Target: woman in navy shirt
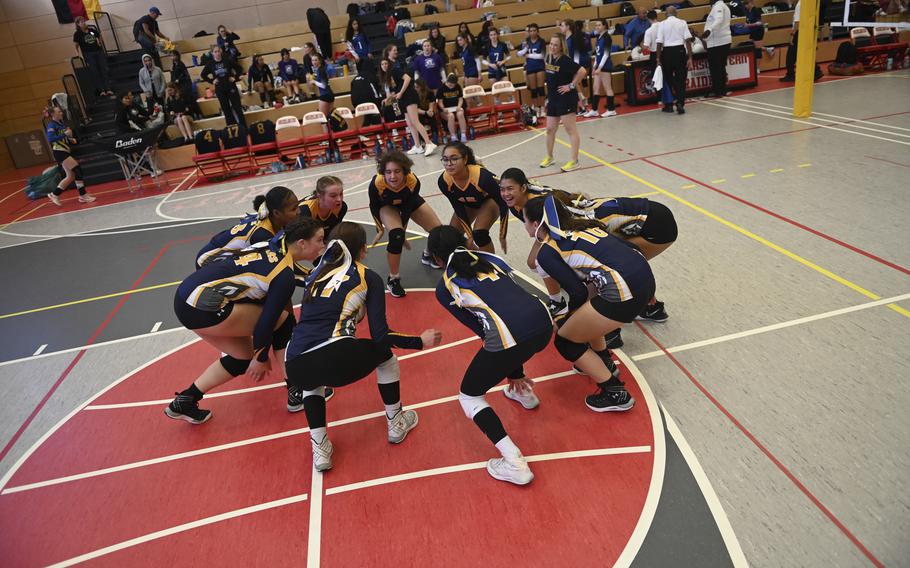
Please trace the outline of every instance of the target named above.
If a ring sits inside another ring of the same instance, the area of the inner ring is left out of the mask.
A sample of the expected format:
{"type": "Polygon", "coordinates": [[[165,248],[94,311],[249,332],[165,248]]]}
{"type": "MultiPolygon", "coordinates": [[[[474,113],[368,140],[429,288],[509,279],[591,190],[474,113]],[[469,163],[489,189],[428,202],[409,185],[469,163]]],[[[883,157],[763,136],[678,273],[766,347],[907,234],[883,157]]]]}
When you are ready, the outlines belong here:
{"type": "Polygon", "coordinates": [[[224,25],[220,25],[217,30],[218,34],[216,41],[219,47],[221,47],[223,52],[236,60],[240,58],[241,53],[234,43],[241,38],[235,33],[228,30],[224,25]]]}
{"type": "Polygon", "coordinates": [[[595,47],[595,57],[592,76],[592,99],[591,110],[584,116],[591,117],[598,117],[600,98],[605,91],[607,100],[606,109],[603,114],[599,116],[606,117],[616,116],[612,78],[613,65],[611,60],[612,38],[609,33],[607,24],[605,20],[601,19],[595,21],[596,42],[595,47]]]}
{"type": "Polygon", "coordinates": [[[525,57],[526,82],[532,102],[539,116],[544,115],[545,89],[545,68],[544,61],[546,53],[546,42],[539,36],[539,26],[535,23],[530,23],[526,29],[528,34],[517,55],[525,57]]]}
{"type": "Polygon", "coordinates": [[[319,99],[318,110],[327,117],[331,114],[335,98],[332,90],[330,86],[328,74],[324,58],[319,54],[315,52],[310,58],[313,68],[313,77],[310,81],[318,90],[319,99]]]}
{"type": "Polygon", "coordinates": [[[259,94],[261,102],[267,108],[274,103],[274,93],[273,89],[274,81],[272,71],[265,62],[263,56],[258,54],[253,56],[253,61],[248,71],[248,91],[251,92],[255,91],[259,94]]]}
{"type": "Polygon", "coordinates": [[[494,82],[501,80],[507,75],[506,64],[510,58],[509,48],[506,44],[499,41],[499,32],[495,27],[491,27],[488,34],[490,41],[485,53],[485,57],[482,61],[483,65],[488,68],[488,76],[494,82]]]}
{"type": "MultiPolygon", "coordinates": [[[[591,74],[591,52],[590,38],[584,29],[584,22],[567,19],[562,22],[560,26],[561,31],[566,37],[566,52],[573,61],[586,70],[588,76],[591,74]]],[[[582,79],[579,90],[577,88],[579,114],[585,115],[587,107],[587,98],[585,94],[587,87],[587,77],[582,79]]]]}
{"type": "Polygon", "coordinates": [[[571,144],[571,159],[560,168],[564,171],[571,171],[578,168],[578,154],[580,143],[576,122],[576,111],[579,99],[576,87],[586,75],[586,70],[571,59],[566,53],[565,37],[557,32],[550,40],[548,47],[548,54],[545,60],[545,68],[547,87],[547,157],[539,164],[543,169],[554,164],[553,152],[558,126],[562,124],[569,136],[571,144]]]}
{"type": "MultiPolygon", "coordinates": [[[[465,80],[465,86],[468,86],[480,84],[478,57],[475,52],[471,36],[467,36],[460,34],[456,38],[456,49],[455,54],[462,60],[463,73],[465,80]]],[[[472,106],[480,105],[480,99],[475,97],[471,99],[472,106]]]]}

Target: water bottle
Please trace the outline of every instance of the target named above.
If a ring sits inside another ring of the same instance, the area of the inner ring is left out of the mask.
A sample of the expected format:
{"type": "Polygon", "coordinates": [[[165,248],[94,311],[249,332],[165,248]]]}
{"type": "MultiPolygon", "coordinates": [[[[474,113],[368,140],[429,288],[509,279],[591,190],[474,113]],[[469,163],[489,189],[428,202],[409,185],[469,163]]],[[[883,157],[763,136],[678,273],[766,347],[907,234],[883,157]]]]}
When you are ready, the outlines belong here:
{"type": "Polygon", "coordinates": [[[887,62],[887,67],[886,65],[887,70],[892,70],[893,66],[893,59],[892,57],[888,57],[887,62]]]}

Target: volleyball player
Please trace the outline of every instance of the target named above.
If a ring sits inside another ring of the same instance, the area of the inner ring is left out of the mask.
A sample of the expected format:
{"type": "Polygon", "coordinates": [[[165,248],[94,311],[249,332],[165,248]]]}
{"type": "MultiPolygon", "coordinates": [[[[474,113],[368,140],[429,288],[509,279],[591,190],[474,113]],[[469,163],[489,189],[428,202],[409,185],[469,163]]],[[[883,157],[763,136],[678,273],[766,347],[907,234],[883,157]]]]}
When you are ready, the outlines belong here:
{"type": "Polygon", "coordinates": [[[595,57],[592,78],[592,99],[591,108],[586,117],[598,117],[600,97],[606,93],[606,110],[599,116],[604,117],[616,116],[614,93],[612,85],[612,76],[613,66],[611,57],[612,39],[609,33],[607,24],[604,19],[595,20],[595,57]]]}
{"type": "Polygon", "coordinates": [[[605,225],[598,221],[573,216],[564,205],[552,196],[528,201],[524,208],[525,226],[529,235],[542,243],[536,260],[544,271],[558,282],[569,298],[569,315],[564,319],[555,339],[555,346],[561,355],[598,384],[598,391],[586,397],[586,405],[595,412],[624,411],[632,408],[634,400],[625,389],[604,340],[604,335],[634,320],[653,296],[655,288],[654,278],[647,261],[641,253],[607,232],[605,225]],[[588,300],[588,283],[593,286],[596,293],[588,300]]]}
{"type": "MultiPolygon", "coordinates": [[[[429,157],[438,147],[431,140],[419,117],[419,99],[412,76],[396,67],[397,59],[384,58],[380,63],[379,82],[381,87],[386,93],[385,105],[392,105],[397,103],[404,111],[407,127],[414,139],[414,145],[407,154],[422,154],[429,157]],[[425,148],[420,145],[421,140],[425,143],[425,148]]],[[[395,46],[391,45],[385,49],[390,56],[394,54],[397,58],[397,49],[388,49],[395,46]]]]}
{"type": "Polygon", "coordinates": [[[533,383],[524,376],[523,365],[549,344],[553,331],[552,321],[547,310],[539,300],[515,283],[510,276],[512,269],[500,258],[492,254],[465,250],[465,237],[453,226],[441,226],[429,232],[428,248],[438,262],[446,265],[444,275],[436,288],[436,299],[461,322],[478,335],[484,343],[467,368],[459,389],[459,401],[467,417],[471,419],[500,451],[502,457],[487,461],[487,471],[494,478],[520,485],[528,484],[534,477],[518,447],[506,433],[501,421],[485,399],[485,394],[505,378],[510,379],[503,395],[530,410],[539,406],[539,400],[533,391],[533,383]]]}
{"type": "Polygon", "coordinates": [[[361,263],[366,254],[366,233],[360,224],[342,222],[333,230],[332,239],[317,267],[307,279],[301,311],[301,321],[293,330],[286,356],[286,371],[289,390],[300,389],[310,430],[314,466],[317,471],[332,469],[333,445],[327,436],[324,391],[326,386],[339,387],[349,385],[376,371],[380,395],[385,406],[388,442],[400,444],[418,422],[417,412],[403,409],[401,404],[398,361],[390,348],[422,349],[439,345],[441,333],[429,328],[417,336],[395,333],[389,329],[386,318],[384,290],[381,277],[361,263]],[[355,338],[356,325],[368,314],[371,339],[355,338]]]}
{"type": "Polygon", "coordinates": [[[576,123],[576,110],[579,100],[576,87],[586,75],[586,70],[574,61],[566,53],[565,37],[557,32],[550,40],[548,46],[548,54],[545,60],[545,68],[547,88],[547,135],[546,139],[547,155],[539,165],[544,168],[554,164],[553,152],[558,126],[562,124],[569,136],[571,144],[571,159],[560,168],[566,172],[578,169],[578,156],[580,141],[576,123]]]}
{"type": "Polygon", "coordinates": [[[463,142],[449,142],[444,148],[442,160],[445,171],[438,177],[438,188],[449,200],[455,213],[450,224],[459,228],[468,235],[471,247],[488,252],[494,252],[494,246],[489,231],[498,218],[500,222],[499,239],[503,252],[507,252],[506,234],[507,236],[509,210],[501,195],[499,181],[494,174],[477,162],[473,150],[463,142]]]}
{"type": "Polygon", "coordinates": [[[510,60],[509,46],[504,43],[499,41],[499,31],[494,27],[490,27],[488,34],[490,41],[481,63],[488,69],[488,75],[490,79],[494,83],[506,77],[507,73],[506,63],[510,60]]]}
{"type": "Polygon", "coordinates": [[[543,116],[545,112],[545,68],[544,61],[547,47],[545,41],[539,35],[539,28],[536,23],[532,23],[527,26],[528,35],[517,54],[525,57],[525,64],[526,82],[533,106],[538,116],[543,116]]]}
{"type": "Polygon", "coordinates": [[[324,231],[317,221],[305,218],[289,223],[282,235],[243,250],[224,253],[226,258],[207,264],[185,279],[178,287],[174,300],[175,313],[182,324],[224,355],[213,363],[186,389],[178,394],[165,410],[167,417],[200,424],[211,418],[211,411],[198,408],[198,404],[206,392],[247,372],[257,383],[270,371],[269,348],[273,349],[277,360],[281,362],[295,322],[293,313],[288,311],[295,286],[295,264],[302,260],[312,261],[322,253],[324,248],[324,231]]]}
{"type": "MultiPolygon", "coordinates": [[[[465,86],[477,85],[481,83],[479,72],[479,65],[472,39],[473,36],[459,34],[456,38],[456,45],[455,54],[462,59],[463,72],[465,79],[465,86]]],[[[479,106],[480,102],[479,97],[473,97],[471,106],[479,106]]]]}
{"type": "Polygon", "coordinates": [[[54,106],[51,111],[51,119],[46,128],[46,135],[52,150],[53,156],[65,175],[53,192],[48,194],[48,199],[58,207],[62,204],[59,197],[66,188],[74,182],[79,193],[78,202],[83,203],[89,203],[95,201],[95,197],[87,193],[80,164],[71,154],[71,145],[76,143],[72,130],[63,123],[63,112],[62,108],[54,106]]]}
{"type": "Polygon", "coordinates": [[[314,53],[310,58],[313,70],[313,77],[308,82],[318,89],[318,110],[328,117],[332,112],[335,97],[330,85],[327,69],[323,56],[318,53],[314,53]]]}
{"type": "MultiPolygon", "coordinates": [[[[390,272],[387,283],[390,294],[395,297],[403,297],[407,293],[401,283],[399,274],[401,254],[406,244],[405,230],[411,218],[427,232],[442,224],[437,215],[419,194],[421,185],[418,177],[410,171],[414,163],[405,155],[399,151],[393,151],[382,155],[378,161],[378,173],[370,183],[368,191],[371,212],[376,226],[377,235],[372,244],[376,244],[387,230],[388,234],[387,257],[390,272]]],[[[426,249],[421,256],[421,263],[432,268],[442,268],[433,261],[426,249]]]]}
{"type": "Polygon", "coordinates": [[[312,217],[321,223],[327,236],[344,218],[348,209],[343,197],[343,183],[341,179],[335,176],[328,175],[320,177],[317,181],[314,193],[299,202],[299,214],[303,217],[312,217]]]}
{"type": "Polygon", "coordinates": [[[298,200],[294,192],[284,186],[275,186],[264,195],[257,196],[252,203],[256,213],[245,216],[231,228],[217,233],[197,254],[195,267],[199,268],[224,251],[236,251],[257,243],[269,240],[298,216],[298,200]]]}

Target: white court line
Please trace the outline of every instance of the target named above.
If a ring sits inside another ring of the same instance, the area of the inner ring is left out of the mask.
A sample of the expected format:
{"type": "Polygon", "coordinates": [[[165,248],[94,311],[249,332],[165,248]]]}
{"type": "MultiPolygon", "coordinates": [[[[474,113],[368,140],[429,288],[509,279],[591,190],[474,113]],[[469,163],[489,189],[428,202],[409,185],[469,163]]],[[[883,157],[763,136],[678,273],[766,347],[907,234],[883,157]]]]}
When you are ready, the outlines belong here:
{"type": "Polygon", "coordinates": [[[178,222],[168,220],[144,222],[99,229],[92,229],[80,232],[65,234],[31,234],[6,231],[0,231],[4,235],[22,238],[32,238],[37,239],[26,243],[18,243],[0,246],[0,249],[26,245],[55,239],[83,237],[98,237],[127,234],[157,230],[163,230],[193,225],[231,218],[236,218],[236,216],[217,216],[219,217],[196,218],[183,219],[178,222]],[[139,229],[126,229],[126,227],[135,227],[137,226],[146,226],[139,229]]]}
{"type": "MultiPolygon", "coordinates": [[[[832,114],[813,111],[812,114],[813,117],[820,116],[827,116],[846,121],[855,122],[899,130],[910,131],[910,128],[907,128],[896,126],[850,117],[846,117],[832,114]]],[[[775,107],[792,112],[792,108],[787,106],[770,103],[762,101],[758,101],[751,99],[746,99],[742,97],[736,97],[737,100],[744,101],[755,104],[764,105],[770,107],[775,107]]]]}
{"type": "Polygon", "coordinates": [[[162,207],[175,192],[179,190],[182,185],[193,175],[197,172],[195,169],[188,173],[186,177],[170,192],[158,203],[155,210],[155,214],[162,218],[170,220],[186,220],[180,218],[167,215],[161,212],[162,207]]]}
{"type": "MultiPolygon", "coordinates": [[[[330,488],[325,492],[326,496],[383,485],[427,477],[485,468],[488,461],[483,461],[412,472],[349,484],[330,488]]],[[[606,448],[563,452],[526,456],[527,462],[539,462],[566,459],[613,455],[620,455],[651,452],[651,446],[633,446],[629,447],[606,448]]]]}
{"type": "Polygon", "coordinates": [[[264,503],[208,517],[131,539],[53,564],[50,568],[61,568],[70,566],[90,560],[141,544],[204,526],[239,517],[304,501],[309,497],[306,493],[264,503]]]}
{"type": "MultiPolygon", "coordinates": [[[[794,326],[813,322],[829,318],[902,301],[910,299],[909,293],[835,310],[756,328],[677,346],[668,348],[667,352],[674,353],[712,345],[724,342],[747,337],[794,326]]],[[[635,361],[639,361],[653,358],[664,355],[663,350],[656,350],[631,357],[635,361]]]]}
{"type": "MultiPolygon", "coordinates": [[[[905,134],[864,126],[857,124],[852,124],[820,117],[816,115],[821,113],[814,113],[808,118],[823,121],[829,123],[847,127],[876,132],[889,135],[910,138],[910,134],[905,134]]],[[[758,110],[777,113],[789,117],[793,116],[791,111],[770,108],[766,108],[759,106],[758,110]]],[[[723,102],[738,105],[745,108],[756,108],[754,104],[741,102],[731,98],[723,102]]]]}
{"type": "Polygon", "coordinates": [[[311,473],[311,500],[309,510],[308,539],[307,552],[307,568],[319,568],[320,564],[321,550],[321,530],[323,491],[323,474],[315,470],[315,465],[311,473]]]}
{"type": "Polygon", "coordinates": [[[706,474],[694,453],[676,423],[661,404],[663,411],[667,430],[675,442],[694,477],[702,493],[715,521],[726,547],[732,563],[735,568],[748,568],[748,563],[728,518],[718,497],[706,474]]]}
{"type": "Polygon", "coordinates": [[[32,357],[34,357],[39,355],[43,353],[46,348],[47,348],[48,344],[42,344],[34,353],[32,357]]]}
{"type": "Polygon", "coordinates": [[[163,322],[159,321],[153,325],[153,326],[150,331],[150,333],[157,333],[159,330],[163,322]]]}
{"type": "MultiPolygon", "coordinates": [[[[304,434],[309,432],[309,428],[300,428],[208,447],[110,467],[3,489],[0,495],[16,493],[120,472],[198,456],[236,448],[304,434]]],[[[384,417],[384,410],[376,412],[342,419],[330,422],[327,426],[334,427],[384,417]]],[[[453,395],[413,404],[405,405],[409,409],[417,409],[458,401],[458,395],[453,395]]],[[[536,383],[552,380],[575,375],[575,371],[565,371],[532,379],[536,383]]],[[[494,392],[505,389],[505,385],[499,385],[488,392],[494,392]]]]}
{"type": "MultiPolygon", "coordinates": [[[[173,399],[169,398],[167,399],[151,400],[135,402],[95,405],[84,407],[88,411],[130,408],[148,406],[154,406],[170,403],[173,399]]],[[[238,395],[243,394],[276,388],[285,387],[286,383],[283,381],[258,386],[239,389],[228,390],[216,393],[206,394],[205,398],[207,399],[238,395]]],[[[470,342],[478,340],[478,336],[475,335],[470,337],[452,342],[428,349],[406,354],[398,357],[399,361],[405,360],[435,352],[440,350],[458,346],[470,342]]]]}
{"type": "Polygon", "coordinates": [[[848,130],[791,117],[781,116],[746,109],[736,105],[719,104],[715,102],[701,101],[702,104],[733,110],[786,121],[793,123],[803,124],[825,129],[871,138],[904,145],[910,146],[910,142],[897,140],[864,133],[852,130],[848,130]]]}

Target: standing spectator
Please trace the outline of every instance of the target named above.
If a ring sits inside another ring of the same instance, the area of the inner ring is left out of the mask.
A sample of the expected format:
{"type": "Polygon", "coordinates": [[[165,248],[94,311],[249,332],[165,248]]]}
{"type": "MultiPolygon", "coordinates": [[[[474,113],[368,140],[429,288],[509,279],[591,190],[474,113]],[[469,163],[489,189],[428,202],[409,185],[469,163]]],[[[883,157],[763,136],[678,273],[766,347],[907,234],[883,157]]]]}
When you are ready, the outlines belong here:
{"type": "Polygon", "coordinates": [[[613,66],[611,56],[612,39],[609,33],[607,24],[605,20],[600,19],[595,21],[596,44],[595,49],[595,58],[592,77],[592,98],[591,109],[586,116],[591,117],[601,116],[607,117],[616,116],[614,93],[612,85],[612,76],[613,66]],[[606,109],[603,114],[599,116],[599,102],[601,95],[606,92],[606,109]]]}
{"type": "Polygon", "coordinates": [[[651,24],[647,17],[648,10],[644,7],[638,8],[638,13],[636,17],[630,20],[625,24],[624,41],[624,49],[630,50],[641,44],[645,32],[651,24]]]}
{"type": "Polygon", "coordinates": [[[417,79],[422,79],[428,88],[427,99],[430,103],[435,102],[437,92],[442,86],[445,77],[443,59],[435,50],[430,39],[425,39],[422,44],[422,52],[414,58],[413,65],[417,79]]]}
{"type": "MultiPolygon", "coordinates": [[[[646,32],[643,41],[643,46],[648,49],[651,66],[652,77],[660,63],[657,57],[657,34],[660,27],[661,23],[657,21],[657,14],[655,10],[650,10],[647,15],[651,25],[646,32]]],[[[660,94],[664,112],[673,112],[673,95],[668,81],[664,77],[662,89],[660,94]]]]}
{"type": "Polygon", "coordinates": [[[241,103],[240,94],[237,84],[241,79],[242,69],[233,59],[224,55],[220,47],[216,46],[212,49],[212,58],[205,65],[200,76],[202,80],[213,84],[223,114],[227,124],[240,124],[245,131],[246,125],[241,103]]]}
{"type": "Polygon", "coordinates": [[[545,112],[544,104],[545,98],[545,82],[544,59],[546,55],[546,42],[539,36],[539,28],[536,23],[532,23],[527,26],[527,36],[523,42],[517,54],[525,57],[525,66],[526,82],[533,106],[538,116],[543,116],[545,112]]]}
{"type": "Polygon", "coordinates": [[[712,91],[708,96],[715,98],[724,97],[727,93],[726,87],[727,79],[726,66],[732,40],[730,25],[731,16],[729,7],[721,0],[716,0],[712,6],[706,20],[705,28],[702,37],[707,44],[709,72],[711,77],[712,91]]]}
{"type": "Polygon", "coordinates": [[[257,92],[264,107],[267,108],[274,104],[274,90],[273,92],[274,79],[271,70],[264,60],[263,56],[258,54],[253,56],[253,62],[248,71],[248,92],[257,92]]]}
{"type": "Polygon", "coordinates": [[[179,88],[174,82],[167,85],[166,91],[165,112],[167,119],[176,125],[182,136],[184,144],[193,140],[193,124],[190,115],[190,106],[187,100],[183,98],[179,88]]]}
{"type": "MultiPolygon", "coordinates": [[[[297,61],[290,57],[290,51],[285,48],[280,51],[281,59],[278,64],[278,74],[287,90],[288,96],[293,102],[300,102],[300,97],[301,93],[299,84],[298,73],[299,66],[297,61]]],[[[286,97],[285,104],[289,102],[286,97]]]]}
{"type": "Polygon", "coordinates": [[[447,68],[449,60],[448,54],[446,52],[446,39],[438,25],[436,25],[429,29],[429,40],[433,46],[435,52],[439,54],[442,59],[443,67],[447,68]]]}
{"type": "MultiPolygon", "coordinates": [[[[367,69],[362,66],[358,68],[358,75],[351,80],[351,103],[354,108],[364,103],[373,103],[379,108],[381,107],[383,98],[380,94],[380,89],[378,85],[375,70],[371,68],[367,69]]],[[[365,116],[363,126],[370,126],[381,122],[381,119],[376,115],[371,114],[365,116]]]]}
{"type": "Polygon", "coordinates": [[[457,35],[463,36],[469,43],[475,53],[477,50],[477,39],[470,29],[466,22],[461,22],[459,25],[457,35]]]}
{"type": "MultiPolygon", "coordinates": [[[[797,1],[794,11],[794,17],[791,32],[791,41],[786,56],[786,72],[784,76],[780,78],[780,82],[791,82],[795,81],[795,70],[798,47],[798,32],[800,16],[800,2],[797,1]]],[[[820,79],[823,75],[817,62],[816,61],[815,68],[814,81],[820,79]]]]}
{"type": "MultiPolygon", "coordinates": [[[[676,17],[677,9],[672,6],[667,9],[667,18],[661,23],[657,33],[657,58],[661,63],[665,85],[670,85],[676,100],[676,109],[678,114],[684,114],[685,96],[688,69],[692,64],[692,36],[686,22],[676,17]]],[[[663,112],[672,112],[672,106],[664,104],[663,112]]]]}
{"type": "Polygon", "coordinates": [[[151,108],[155,102],[160,104],[164,102],[166,82],[162,70],[154,64],[152,56],[146,53],[142,57],[143,66],[139,70],[139,84],[146,97],[146,103],[151,108]]]}
{"type": "Polygon", "coordinates": [[[109,85],[107,58],[100,32],[95,26],[88,26],[85,17],[79,16],[75,20],[76,29],[73,38],[77,55],[85,61],[91,74],[96,89],[96,93],[102,96],[109,96],[114,94],[109,85]]]}
{"type": "Polygon", "coordinates": [[[402,73],[406,72],[405,65],[398,59],[399,53],[397,45],[393,44],[388,44],[383,51],[383,59],[387,59],[391,64],[391,70],[395,72],[402,73]]]}
{"type": "Polygon", "coordinates": [[[74,181],[79,193],[78,202],[83,203],[89,203],[95,201],[95,197],[87,193],[80,164],[71,154],[71,146],[76,143],[73,132],[63,121],[64,111],[59,107],[54,107],[51,111],[51,119],[46,128],[47,139],[51,147],[54,158],[65,175],[52,193],[48,194],[48,198],[54,204],[60,207],[61,203],[59,196],[74,181]]]}
{"type": "Polygon", "coordinates": [[[310,81],[318,90],[319,97],[318,110],[328,118],[332,112],[333,104],[335,98],[329,82],[329,78],[324,58],[318,53],[314,53],[311,57],[311,61],[313,69],[313,77],[310,81]]]}
{"type": "Polygon", "coordinates": [[[363,65],[371,65],[372,54],[371,53],[371,47],[368,39],[362,28],[359,18],[353,17],[348,22],[345,38],[348,50],[353,57],[357,65],[358,69],[363,65]]]}
{"type": "MultiPolygon", "coordinates": [[[[437,147],[431,140],[426,130],[420,122],[419,111],[419,97],[414,86],[414,82],[410,74],[396,69],[393,62],[388,59],[383,59],[380,63],[379,83],[386,93],[385,105],[394,107],[396,105],[403,109],[408,129],[414,138],[415,144],[407,153],[414,154],[423,153],[427,157],[431,155],[437,147]],[[421,139],[425,144],[425,148],[420,145],[421,139]]],[[[397,54],[397,48],[393,51],[397,54]]]]}
{"type": "Polygon", "coordinates": [[[218,47],[221,47],[223,53],[235,60],[239,60],[241,53],[234,43],[241,38],[235,33],[229,30],[223,25],[219,25],[217,29],[218,34],[216,39],[218,47]]]}
{"type": "Polygon", "coordinates": [[[586,74],[585,69],[573,61],[566,53],[565,38],[561,33],[556,33],[551,38],[548,45],[548,54],[546,61],[547,105],[547,135],[546,139],[547,155],[539,165],[544,168],[554,164],[553,151],[558,127],[561,122],[569,137],[571,144],[571,159],[560,168],[566,172],[578,169],[578,158],[580,139],[576,123],[576,110],[578,103],[577,87],[586,74]]]}
{"type": "Polygon", "coordinates": [[[133,28],[133,33],[135,41],[139,44],[145,52],[152,56],[157,66],[160,67],[161,63],[157,48],[158,37],[170,42],[170,38],[161,33],[156,19],[161,15],[161,11],[156,7],[151,7],[148,13],[135,22],[133,28]]]}

